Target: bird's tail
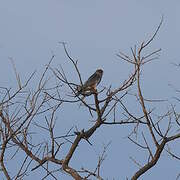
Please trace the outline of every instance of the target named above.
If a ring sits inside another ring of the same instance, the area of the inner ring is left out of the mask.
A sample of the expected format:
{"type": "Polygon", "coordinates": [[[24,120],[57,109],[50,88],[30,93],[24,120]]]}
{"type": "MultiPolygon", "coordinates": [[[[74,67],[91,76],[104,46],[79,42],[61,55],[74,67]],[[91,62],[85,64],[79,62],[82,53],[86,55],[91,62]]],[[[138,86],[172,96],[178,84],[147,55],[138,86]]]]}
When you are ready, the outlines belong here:
{"type": "Polygon", "coordinates": [[[83,89],[83,87],[81,86],[77,86],[76,92],[76,96],[78,96],[82,93],[83,89]]]}

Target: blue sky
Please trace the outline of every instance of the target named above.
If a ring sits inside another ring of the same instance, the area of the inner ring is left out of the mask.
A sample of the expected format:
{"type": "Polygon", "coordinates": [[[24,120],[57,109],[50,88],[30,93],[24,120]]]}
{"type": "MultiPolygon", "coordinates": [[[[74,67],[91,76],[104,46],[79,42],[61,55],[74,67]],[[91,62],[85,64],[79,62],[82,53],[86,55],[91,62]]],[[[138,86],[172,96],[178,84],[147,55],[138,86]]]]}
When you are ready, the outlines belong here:
{"type": "MultiPolygon", "coordinates": [[[[180,1],[176,0],[169,1],[159,0],[153,0],[149,1],[143,0],[100,0],[96,1],[78,0],[74,1],[68,0],[18,0],[14,1],[6,0],[0,0],[0,60],[1,64],[0,69],[0,76],[1,86],[15,87],[15,78],[9,58],[13,59],[20,74],[24,79],[30,75],[35,69],[41,71],[44,66],[49,60],[52,54],[56,54],[54,66],[62,64],[67,73],[69,71],[69,78],[73,77],[72,67],[67,61],[62,47],[58,42],[63,41],[68,43],[68,48],[72,56],[79,60],[79,67],[82,73],[84,80],[99,67],[104,68],[104,75],[101,85],[115,87],[126,78],[130,71],[129,66],[119,60],[116,54],[120,50],[124,52],[130,52],[130,47],[149,38],[156,28],[160,21],[162,15],[164,15],[164,21],[158,35],[151,45],[151,49],[162,48],[160,59],[144,68],[145,72],[143,76],[143,86],[144,94],[149,98],[169,98],[171,102],[174,91],[167,85],[171,83],[178,88],[177,80],[179,80],[179,70],[171,64],[174,63],[179,63],[179,44],[180,24],[179,20],[180,14],[180,1]]],[[[87,153],[97,158],[98,153],[100,153],[103,143],[107,143],[112,139],[112,143],[108,151],[109,155],[104,163],[103,170],[104,177],[119,179],[125,179],[126,176],[130,177],[137,170],[135,164],[129,159],[130,155],[143,161],[144,157],[135,145],[124,138],[128,135],[129,127],[121,126],[117,127],[102,127],[92,138],[94,148],[89,148],[87,144],[83,142],[75,155],[72,163],[75,167],[78,161],[82,161],[82,165],[90,167],[94,165],[91,161],[92,157],[87,157],[87,153]],[[117,160],[117,153],[119,156],[117,160]],[[81,160],[86,159],[86,161],[81,160]]],[[[145,180],[156,179],[175,179],[179,171],[179,162],[173,161],[171,158],[164,154],[158,163],[156,167],[146,173],[141,179],[145,180]]],[[[76,107],[72,107],[72,114],[67,113],[69,107],[65,107],[62,111],[60,115],[65,121],[61,120],[64,124],[62,131],[76,124],[81,128],[90,126],[91,124],[86,117],[86,113],[76,107]]],[[[62,174],[64,180],[71,178],[62,174]]],[[[130,108],[136,107],[133,103],[130,108]]]]}

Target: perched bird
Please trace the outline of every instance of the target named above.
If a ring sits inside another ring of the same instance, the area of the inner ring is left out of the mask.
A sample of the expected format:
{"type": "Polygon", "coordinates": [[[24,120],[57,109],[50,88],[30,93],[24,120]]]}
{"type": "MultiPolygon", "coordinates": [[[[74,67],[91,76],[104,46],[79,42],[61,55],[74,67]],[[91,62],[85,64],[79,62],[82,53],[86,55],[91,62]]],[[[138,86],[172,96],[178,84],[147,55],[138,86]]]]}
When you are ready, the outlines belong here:
{"type": "Polygon", "coordinates": [[[78,91],[77,95],[81,95],[80,94],[84,95],[88,95],[92,94],[92,92],[96,91],[96,88],[97,86],[100,82],[102,78],[103,72],[103,70],[101,69],[97,69],[95,73],[91,75],[88,79],[82,86],[78,86],[77,91],[78,91]]]}

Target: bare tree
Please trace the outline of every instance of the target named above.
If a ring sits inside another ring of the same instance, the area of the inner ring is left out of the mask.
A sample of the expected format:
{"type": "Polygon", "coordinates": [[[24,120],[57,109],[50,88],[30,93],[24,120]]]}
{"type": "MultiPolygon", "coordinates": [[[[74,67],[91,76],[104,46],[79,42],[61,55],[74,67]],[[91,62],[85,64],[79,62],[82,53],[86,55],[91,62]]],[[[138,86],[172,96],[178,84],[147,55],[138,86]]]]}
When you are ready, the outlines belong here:
{"type": "MultiPolygon", "coordinates": [[[[63,68],[53,67],[52,63],[54,55],[46,66],[36,86],[32,85],[33,78],[35,78],[37,72],[32,73],[27,81],[23,83],[14,65],[13,65],[17,83],[17,89],[13,90],[5,87],[0,87],[1,91],[0,102],[0,136],[1,140],[0,159],[1,170],[7,179],[22,179],[31,174],[36,172],[39,168],[43,169],[45,173],[41,179],[45,179],[50,177],[54,179],[59,179],[60,174],[64,172],[76,180],[95,178],[101,180],[103,179],[103,173],[101,169],[102,164],[105,159],[108,145],[104,146],[102,153],[97,161],[97,165],[93,171],[85,168],[79,169],[71,166],[71,160],[75,155],[76,149],[80,146],[80,142],[84,140],[87,142],[87,148],[91,146],[90,138],[97,131],[105,126],[109,126],[111,129],[113,125],[119,126],[132,124],[134,127],[132,133],[128,135],[128,139],[137,146],[148,152],[147,163],[141,166],[134,174],[131,178],[133,180],[137,179],[147,171],[157,164],[163,150],[178,160],[180,159],[169,147],[169,143],[180,138],[179,130],[180,126],[179,120],[180,116],[176,109],[175,105],[171,105],[170,109],[162,115],[153,115],[154,109],[148,109],[148,102],[156,103],[164,100],[148,100],[144,97],[141,86],[142,82],[141,77],[143,71],[142,67],[151,62],[159,57],[160,48],[149,53],[143,53],[149,47],[156,36],[163,22],[163,17],[153,36],[149,40],[142,43],[131,48],[131,55],[120,52],[117,56],[132,66],[133,70],[123,82],[119,84],[118,88],[112,89],[111,86],[98,90],[89,91],[77,95],[78,87],[83,85],[82,76],[81,72],[78,67],[78,61],[71,57],[68,51],[65,43],[60,43],[63,45],[67,58],[72,64],[77,76],[79,83],[69,79],[67,74],[63,68]],[[72,127],[63,135],[57,129],[55,121],[60,115],[58,110],[63,108],[63,104],[82,106],[87,109],[93,121],[92,126],[88,129],[77,130],[72,127]],[[135,96],[137,101],[133,102],[140,106],[141,113],[139,116],[132,113],[125,102],[129,96],[135,96]],[[16,172],[12,173],[9,168],[10,164],[13,160],[17,162],[16,172]],[[122,118],[118,119],[116,115],[117,111],[121,112],[122,118]],[[129,92],[131,87],[137,92],[133,95],[129,92]],[[166,129],[162,128],[162,124],[168,124],[166,129]],[[144,132],[148,132],[150,136],[147,137],[144,132]],[[134,135],[143,139],[134,138],[134,135]],[[86,100],[89,95],[90,101],[86,100]]],[[[131,158],[135,164],[140,165],[135,158],[131,158]]]]}

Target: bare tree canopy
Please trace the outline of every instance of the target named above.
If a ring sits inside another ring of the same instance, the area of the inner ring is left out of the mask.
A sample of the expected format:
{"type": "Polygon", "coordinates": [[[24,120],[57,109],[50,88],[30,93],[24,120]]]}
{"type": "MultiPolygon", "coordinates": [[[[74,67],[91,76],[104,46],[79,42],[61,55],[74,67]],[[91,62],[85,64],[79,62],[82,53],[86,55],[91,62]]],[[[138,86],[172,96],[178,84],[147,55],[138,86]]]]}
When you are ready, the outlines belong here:
{"type": "MultiPolygon", "coordinates": [[[[72,159],[82,155],[76,150],[81,148],[81,142],[85,141],[87,150],[94,145],[91,141],[91,137],[96,136],[96,132],[106,127],[111,128],[115,126],[133,126],[131,134],[125,134],[134,147],[146,152],[146,157],[142,163],[134,157],[131,158],[133,164],[138,166],[137,171],[131,177],[127,173],[127,179],[136,180],[150,169],[155,166],[164,152],[171,156],[176,160],[180,160],[178,155],[179,151],[170,147],[171,141],[179,141],[180,137],[180,115],[176,108],[176,104],[170,104],[169,109],[162,114],[157,112],[155,108],[158,101],[158,105],[167,101],[162,99],[154,100],[145,98],[142,86],[143,82],[142,75],[144,70],[144,66],[159,58],[160,48],[149,52],[149,47],[156,36],[163,22],[163,17],[159,25],[150,39],[141,43],[130,49],[130,55],[120,52],[116,55],[131,66],[132,71],[129,75],[123,82],[119,82],[119,86],[116,88],[101,86],[97,86],[101,81],[103,70],[98,70],[85,82],[83,82],[82,74],[78,66],[79,61],[72,58],[64,42],[60,43],[63,47],[68,61],[72,64],[72,68],[75,72],[74,77],[69,78],[68,72],[65,71],[63,67],[54,67],[52,63],[54,59],[54,54],[51,58],[35,86],[31,84],[37,76],[37,72],[33,72],[24,83],[14,64],[13,64],[17,85],[16,89],[11,89],[7,87],[0,87],[1,94],[0,99],[0,133],[1,143],[0,156],[1,174],[7,179],[26,179],[27,176],[31,177],[31,174],[43,169],[44,174],[41,173],[40,179],[61,179],[61,174],[64,173],[68,176],[76,180],[87,179],[97,179],[101,180],[106,179],[103,174],[102,168],[104,160],[108,154],[107,148],[111,148],[110,143],[102,147],[102,153],[97,160],[97,165],[92,169],[87,169],[85,166],[80,169],[72,165],[72,159]],[[61,115],[61,111],[65,105],[69,107],[69,113],[73,113],[72,106],[77,106],[87,112],[87,122],[91,117],[92,125],[88,128],[79,129],[73,126],[69,127],[67,132],[61,132],[61,128],[56,126],[56,122],[60,117],[62,120],[62,127],[65,120],[61,115]],[[134,99],[134,105],[138,107],[139,112],[135,113],[131,111],[127,102],[130,98],[134,99]],[[16,162],[17,166],[13,172],[9,166],[12,161],[16,162]],[[75,76],[78,81],[73,80],[75,76]],[[133,89],[133,93],[129,92],[133,89]],[[153,104],[153,108],[149,104],[153,104]]],[[[80,166],[84,164],[83,162],[79,162],[80,166]]],[[[179,104],[179,98],[176,99],[179,104]]]]}

